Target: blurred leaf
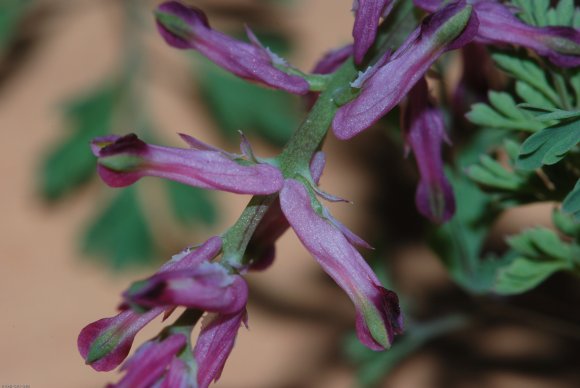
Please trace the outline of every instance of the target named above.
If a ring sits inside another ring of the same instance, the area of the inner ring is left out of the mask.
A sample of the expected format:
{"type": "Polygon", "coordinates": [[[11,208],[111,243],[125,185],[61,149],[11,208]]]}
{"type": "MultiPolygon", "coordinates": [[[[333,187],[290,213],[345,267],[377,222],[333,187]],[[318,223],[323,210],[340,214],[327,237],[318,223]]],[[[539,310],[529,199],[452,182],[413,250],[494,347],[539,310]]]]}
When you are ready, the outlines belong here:
{"type": "Polygon", "coordinates": [[[563,211],[572,215],[576,221],[580,222],[580,180],[578,180],[575,186],[571,192],[567,195],[563,202],[562,209],[563,211]]]}
{"type": "Polygon", "coordinates": [[[0,50],[4,48],[6,44],[10,41],[21,19],[26,13],[27,9],[31,2],[31,0],[0,0],[0,50]]]}
{"type": "Polygon", "coordinates": [[[205,103],[207,104],[214,118],[225,135],[231,138],[237,138],[240,130],[247,134],[255,134],[276,145],[281,146],[286,143],[299,123],[298,110],[296,100],[285,92],[267,89],[237,78],[219,69],[207,66],[203,66],[203,75],[199,80],[205,103]]]}
{"type": "Polygon", "coordinates": [[[185,185],[177,182],[166,181],[170,201],[175,217],[185,225],[190,225],[200,222],[210,226],[215,223],[218,215],[217,210],[208,192],[204,190],[185,185]]]}
{"type": "MultiPolygon", "coordinates": [[[[566,235],[580,240],[580,218],[577,213],[575,218],[574,213],[570,214],[560,210],[554,209],[552,216],[552,220],[557,229],[566,235]]],[[[580,205],[578,208],[578,212],[580,212],[580,205]]]]}
{"type": "Polygon", "coordinates": [[[74,102],[68,107],[66,114],[72,128],[72,133],[53,149],[48,155],[41,168],[40,184],[43,195],[49,199],[54,200],[75,189],[89,179],[96,172],[96,159],[90,151],[89,144],[92,138],[108,133],[112,124],[113,112],[116,101],[116,89],[107,87],[93,92],[74,102]]]}
{"type": "Polygon", "coordinates": [[[516,164],[516,168],[531,170],[539,168],[543,165],[551,165],[556,163],[562,159],[580,140],[580,118],[579,120],[565,121],[551,127],[546,128],[530,136],[522,145],[520,156],[516,164]]]}
{"type": "Polygon", "coordinates": [[[563,270],[572,270],[574,257],[578,255],[579,247],[561,241],[554,231],[544,228],[533,228],[525,231],[508,239],[508,243],[512,249],[506,256],[510,257],[510,264],[499,269],[494,287],[494,291],[501,294],[519,294],[534,288],[554,273],[563,270]]]}
{"type": "Polygon", "coordinates": [[[154,255],[153,239],[138,201],[135,185],[121,190],[111,202],[108,207],[89,227],[84,238],[84,250],[88,253],[99,256],[106,260],[111,267],[118,270],[133,266],[150,264],[154,255]]]}

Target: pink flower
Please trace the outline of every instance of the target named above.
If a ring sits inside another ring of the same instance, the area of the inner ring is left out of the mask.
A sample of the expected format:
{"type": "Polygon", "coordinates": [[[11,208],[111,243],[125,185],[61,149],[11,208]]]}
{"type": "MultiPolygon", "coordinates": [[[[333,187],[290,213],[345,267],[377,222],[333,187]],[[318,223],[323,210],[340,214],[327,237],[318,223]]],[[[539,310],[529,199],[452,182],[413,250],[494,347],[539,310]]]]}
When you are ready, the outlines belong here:
{"type": "Polygon", "coordinates": [[[317,201],[310,195],[303,184],[295,180],[287,179],[280,194],[280,200],[281,208],[288,221],[303,244],[323,268],[347,294],[354,304],[356,311],[356,329],[358,337],[363,344],[374,350],[382,350],[390,347],[395,335],[401,333],[403,329],[402,318],[396,294],[382,287],[379,280],[368,265],[349,240],[353,235],[345,235],[341,229],[336,226],[332,219],[325,217],[325,209],[318,203],[316,207],[322,209],[318,213],[313,206],[313,201],[317,201]]]}
{"type": "Polygon", "coordinates": [[[381,17],[386,17],[390,12],[394,4],[394,0],[354,0],[353,7],[355,14],[355,20],[352,34],[354,38],[354,55],[355,63],[360,64],[363,60],[366,53],[375,41],[379,23],[381,17]]]}
{"type": "Polygon", "coordinates": [[[181,49],[192,49],[199,52],[219,66],[239,77],[274,88],[297,94],[306,94],[309,90],[309,85],[307,81],[299,76],[287,74],[284,70],[289,68],[285,61],[263,47],[251,31],[247,29],[248,37],[251,43],[241,42],[211,28],[205,14],[199,9],[187,6],[177,1],[169,1],[159,5],[156,15],[158,30],[167,43],[173,47],[181,49]]]}
{"type": "MultiPolygon", "coordinates": [[[[567,68],[580,66],[580,30],[569,27],[538,27],[529,25],[523,22],[515,16],[510,8],[495,0],[468,0],[473,6],[479,20],[480,24],[476,39],[480,43],[499,45],[508,44],[525,47],[535,51],[538,55],[547,57],[556,66],[567,68]]],[[[434,12],[444,3],[440,0],[413,0],[416,5],[430,12],[434,12]]]]}
{"type": "Polygon", "coordinates": [[[420,213],[434,222],[441,223],[450,219],[455,211],[455,202],[452,188],[443,171],[443,163],[441,155],[441,146],[444,141],[448,141],[446,136],[442,112],[430,103],[426,81],[422,78],[410,92],[408,104],[404,112],[403,125],[407,147],[414,152],[421,178],[416,193],[416,204],[420,213]]]}
{"type": "MultiPolygon", "coordinates": [[[[136,334],[151,321],[168,309],[164,307],[157,307],[141,314],[132,310],[126,309],[113,317],[101,319],[88,325],[81,330],[77,341],[79,352],[90,366],[99,371],[108,371],[114,369],[125,359],[129,352],[136,334]]],[[[222,246],[221,237],[213,237],[195,250],[187,250],[175,256],[161,267],[158,273],[165,273],[170,271],[181,270],[198,266],[202,262],[211,260],[220,253],[222,246]]]]}
{"type": "Polygon", "coordinates": [[[223,369],[227,359],[233,348],[239,328],[243,322],[247,327],[247,313],[244,309],[235,314],[218,314],[207,316],[202,325],[202,329],[195,346],[193,350],[194,357],[198,368],[198,376],[197,381],[200,388],[207,388],[212,381],[217,381],[221,375],[223,369]]]}
{"type": "Polygon", "coordinates": [[[399,104],[413,86],[420,80],[430,67],[445,51],[458,48],[469,42],[474,36],[477,31],[477,19],[472,16],[471,7],[466,5],[463,0],[446,6],[426,18],[421,25],[391,57],[377,63],[366,73],[362,75],[362,80],[357,80],[352,84],[357,86],[361,84],[361,93],[351,102],[339,108],[332,124],[335,135],[341,139],[349,139],[371,126],[394,107],[399,104]]]}
{"type": "Polygon", "coordinates": [[[91,144],[94,155],[98,157],[98,171],[102,179],[109,185],[113,187],[122,187],[130,185],[145,176],[154,176],[172,180],[198,187],[245,194],[270,194],[280,190],[282,183],[282,175],[278,169],[268,164],[240,164],[242,157],[237,155],[233,155],[207,145],[186,135],[181,136],[192,148],[188,149],[151,145],[144,142],[135,135],[131,134],[122,137],[111,135],[94,139],[91,144]]]}

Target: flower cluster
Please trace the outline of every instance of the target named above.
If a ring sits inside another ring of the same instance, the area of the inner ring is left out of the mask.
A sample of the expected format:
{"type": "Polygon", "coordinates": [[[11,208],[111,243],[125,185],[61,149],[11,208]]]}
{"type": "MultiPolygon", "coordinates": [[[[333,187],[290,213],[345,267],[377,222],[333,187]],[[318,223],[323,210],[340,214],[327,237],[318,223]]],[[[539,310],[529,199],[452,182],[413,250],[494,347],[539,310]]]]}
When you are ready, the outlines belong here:
{"type": "Polygon", "coordinates": [[[431,100],[425,75],[434,62],[447,51],[460,48],[472,41],[487,44],[512,44],[530,48],[559,66],[577,66],[580,62],[580,33],[573,29],[531,27],[517,20],[510,9],[493,0],[462,0],[447,2],[436,0],[414,0],[417,5],[430,12],[394,52],[382,50],[376,45],[381,18],[387,18],[395,2],[390,0],[354,0],[353,44],[332,51],[323,58],[310,74],[301,73],[261,44],[251,31],[246,30],[250,43],[237,40],[211,28],[204,12],[176,1],[169,1],[159,6],[155,14],[159,32],[168,44],[179,49],[193,49],[238,77],[270,87],[301,95],[322,91],[313,109],[320,122],[309,117],[279,157],[274,159],[263,159],[255,156],[247,140],[242,138],[241,154],[226,152],[186,135],[181,135],[188,148],[165,147],[146,143],[134,135],[101,137],[93,140],[91,148],[98,161],[98,172],[104,182],[113,187],[123,187],[149,176],[173,180],[196,187],[255,196],[247,211],[229,231],[176,255],[151,276],[130,286],[124,294],[119,314],[90,324],[81,331],[78,340],[79,351],[88,364],[98,371],[108,371],[120,366],[128,355],[136,334],[159,315],[165,320],[179,307],[186,308],[182,314],[156,337],[143,344],[121,368],[125,374],[116,387],[206,387],[218,378],[233,347],[240,326],[247,323],[248,286],[243,276],[248,271],[265,269],[274,261],[276,240],[290,227],[326,273],[342,288],[353,303],[356,314],[356,333],[363,344],[374,350],[388,350],[396,335],[403,333],[403,319],[397,295],[384,287],[357,249],[371,247],[332,216],[321,200],[339,200],[319,189],[319,182],[326,160],[320,148],[329,126],[339,139],[349,139],[370,127],[396,106],[406,101],[402,114],[404,136],[408,150],[414,153],[420,175],[416,196],[417,211],[434,222],[442,223],[454,216],[455,204],[452,188],[444,173],[441,149],[443,142],[448,142],[442,113],[431,100]],[[348,74],[343,83],[312,86],[315,76],[342,74],[348,74]],[[194,345],[191,341],[192,330],[199,320],[203,321],[200,335],[194,345]],[[334,97],[346,88],[350,89],[350,98],[340,103],[334,97]],[[359,67],[367,63],[372,64],[363,72],[359,67]]]}

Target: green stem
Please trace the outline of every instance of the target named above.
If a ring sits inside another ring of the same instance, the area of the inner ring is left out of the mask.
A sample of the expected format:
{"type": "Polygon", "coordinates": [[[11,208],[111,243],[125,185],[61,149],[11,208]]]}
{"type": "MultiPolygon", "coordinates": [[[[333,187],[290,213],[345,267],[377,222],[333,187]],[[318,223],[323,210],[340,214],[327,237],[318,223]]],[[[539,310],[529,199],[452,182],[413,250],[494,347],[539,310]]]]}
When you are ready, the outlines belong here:
{"type": "MultiPolygon", "coordinates": [[[[334,96],[343,92],[345,88],[350,88],[349,84],[351,80],[355,78],[357,71],[350,59],[335,73],[331,76],[326,89],[319,97],[316,103],[306,118],[298,129],[293,135],[277,159],[283,175],[287,178],[293,178],[301,175],[309,177],[309,165],[313,155],[320,148],[338,108],[334,100],[334,96]]],[[[223,254],[222,263],[234,268],[242,267],[246,264],[244,260],[244,252],[256,228],[266,212],[276,199],[278,194],[264,196],[254,196],[249,203],[238,220],[223,236],[223,254]]]]}

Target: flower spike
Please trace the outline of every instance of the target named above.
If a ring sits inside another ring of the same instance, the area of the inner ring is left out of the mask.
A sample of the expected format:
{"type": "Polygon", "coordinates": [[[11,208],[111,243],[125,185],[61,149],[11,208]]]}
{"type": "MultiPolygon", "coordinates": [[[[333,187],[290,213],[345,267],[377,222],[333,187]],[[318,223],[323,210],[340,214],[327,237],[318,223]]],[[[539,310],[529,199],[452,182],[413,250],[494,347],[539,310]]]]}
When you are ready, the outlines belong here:
{"type": "Polygon", "coordinates": [[[362,90],[358,97],[338,110],[333,122],[333,129],[336,136],[343,140],[351,138],[372,125],[399,103],[413,86],[419,81],[439,56],[448,50],[458,48],[466,44],[474,37],[477,30],[477,19],[472,15],[471,6],[466,5],[463,0],[446,6],[425,19],[422,24],[394,54],[384,64],[380,61],[376,64],[379,68],[370,70],[371,75],[362,82],[362,90]]]}
{"type": "Polygon", "coordinates": [[[382,287],[378,279],[366,262],[341,231],[330,221],[324,218],[313,209],[310,195],[304,185],[296,180],[287,179],[280,194],[281,208],[292,227],[303,244],[324,269],[347,294],[354,304],[356,311],[356,329],[359,340],[368,347],[374,350],[382,350],[387,349],[391,346],[394,336],[401,333],[403,329],[402,317],[398,303],[398,298],[395,293],[382,287]]]}
{"type": "Polygon", "coordinates": [[[421,177],[416,193],[416,205],[420,213],[435,223],[442,223],[450,219],[455,211],[455,201],[452,188],[443,171],[443,162],[441,156],[441,143],[447,139],[445,131],[442,112],[430,103],[426,81],[422,78],[409,93],[409,101],[404,114],[403,125],[407,147],[413,151],[416,159],[421,177]]]}
{"type": "Polygon", "coordinates": [[[297,94],[306,94],[309,90],[309,83],[301,77],[288,74],[282,70],[288,68],[287,63],[262,46],[251,31],[247,29],[249,39],[251,43],[241,42],[211,28],[205,14],[199,9],[187,6],[177,1],[169,1],[160,5],[155,13],[158,29],[161,35],[170,46],[180,49],[191,49],[196,50],[222,68],[241,78],[256,82],[274,88],[297,94]]]}
{"type": "Polygon", "coordinates": [[[356,64],[360,64],[363,60],[364,56],[375,40],[379,23],[381,17],[386,17],[390,12],[394,4],[394,0],[354,0],[353,7],[355,14],[355,20],[352,34],[354,38],[354,58],[356,64]]]}
{"type": "MultiPolygon", "coordinates": [[[[265,164],[242,165],[233,160],[233,156],[221,150],[202,149],[198,143],[197,148],[186,149],[146,144],[135,135],[131,134],[122,137],[111,135],[94,139],[91,144],[94,155],[98,157],[98,170],[100,177],[111,187],[123,187],[132,184],[144,176],[154,176],[181,182],[192,186],[244,194],[270,194],[280,190],[282,183],[282,176],[279,170],[271,165],[265,164]]],[[[191,145],[191,138],[185,137],[191,145]]]]}

